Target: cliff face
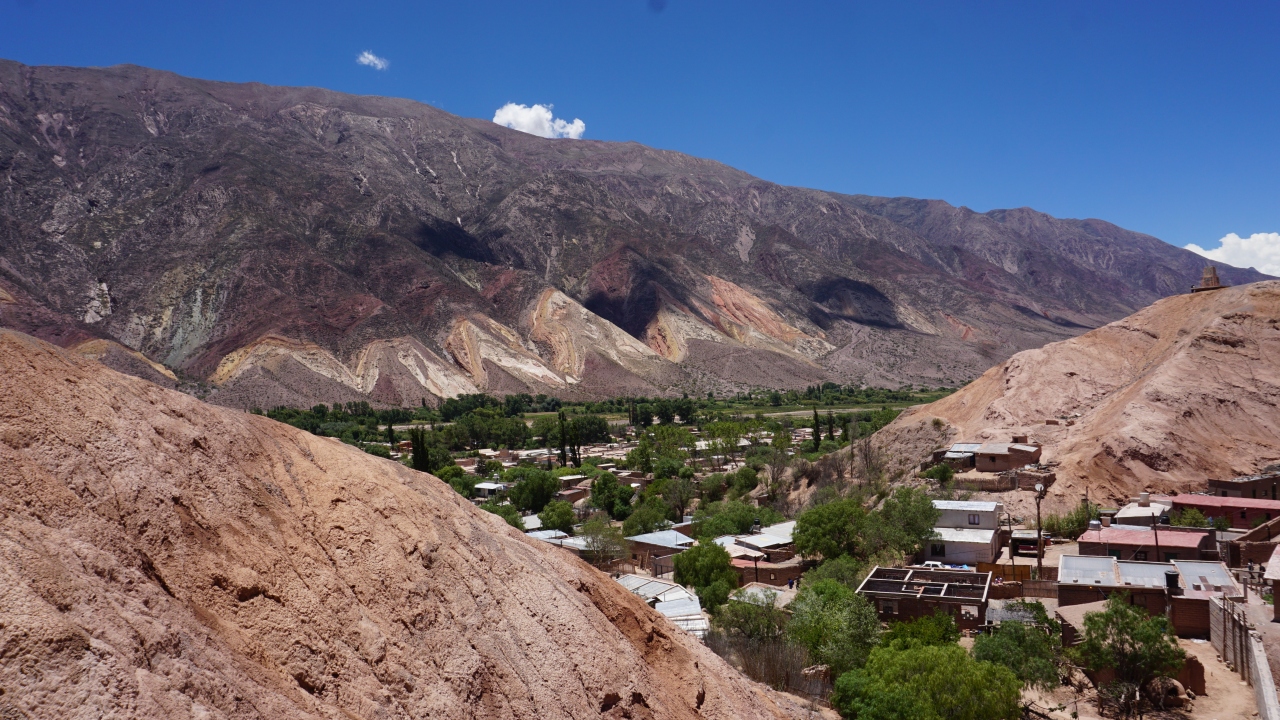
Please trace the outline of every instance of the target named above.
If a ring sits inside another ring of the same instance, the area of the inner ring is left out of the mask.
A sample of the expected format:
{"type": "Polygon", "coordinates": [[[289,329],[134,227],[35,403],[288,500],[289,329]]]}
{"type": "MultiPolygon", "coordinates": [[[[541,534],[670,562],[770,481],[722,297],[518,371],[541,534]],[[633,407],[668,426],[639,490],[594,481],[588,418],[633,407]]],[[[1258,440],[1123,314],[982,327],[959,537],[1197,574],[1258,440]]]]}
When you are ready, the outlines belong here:
{"type": "Polygon", "coordinates": [[[790,702],[741,677],[716,656],[605,576],[554,547],[526,539],[496,517],[475,509],[437,479],[254,415],[216,407],[115,371],[22,334],[0,332],[0,717],[65,718],[774,718],[800,716],[790,702]]]}
{"type": "Polygon", "coordinates": [[[1075,503],[1087,489],[1092,499],[1124,499],[1141,490],[1176,491],[1202,490],[1205,480],[1251,474],[1280,458],[1280,282],[1270,281],[1214,291],[1166,298],[1126,318],[1073,339],[1016,354],[952,396],[907,412],[880,433],[878,440],[906,462],[919,462],[944,442],[975,440],[1008,441],[1010,435],[1025,434],[1044,445],[1043,459],[1061,462],[1053,494],[1075,503]],[[933,424],[934,417],[947,423],[944,433],[933,424]]]}
{"type": "MultiPolygon", "coordinates": [[[[472,388],[582,396],[801,385],[827,380],[883,384],[960,382],[1012,354],[1109,322],[1194,283],[1204,262],[1190,253],[1103,222],[1059,220],[1027,209],[978,213],[934,201],[856,197],[767,183],[717,163],[628,143],[546,140],[404,100],[343,95],[316,89],[208,82],[130,66],[91,70],[0,63],[0,324],[67,346],[103,339],[119,346],[96,354],[114,366],[159,381],[161,364],[185,383],[208,383],[212,401],[241,407],[361,399],[388,404],[415,404],[472,388]]],[[[1223,268],[1225,282],[1261,280],[1256,272],[1223,268]]]]}

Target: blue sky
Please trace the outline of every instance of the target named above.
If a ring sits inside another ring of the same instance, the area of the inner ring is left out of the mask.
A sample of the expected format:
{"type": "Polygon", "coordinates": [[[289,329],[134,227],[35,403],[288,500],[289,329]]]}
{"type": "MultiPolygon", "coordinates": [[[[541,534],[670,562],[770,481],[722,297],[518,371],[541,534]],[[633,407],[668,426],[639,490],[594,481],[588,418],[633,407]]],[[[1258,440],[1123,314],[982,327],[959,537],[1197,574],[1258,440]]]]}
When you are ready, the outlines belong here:
{"type": "Polygon", "coordinates": [[[490,118],[506,103],[553,105],[556,118],[584,121],[584,138],[634,141],[719,160],[771,181],[845,192],[937,198],[980,211],[1027,205],[1062,217],[1096,217],[1173,242],[1213,248],[1231,232],[1241,240],[1220,250],[1228,263],[1280,266],[1280,80],[1280,5],[1272,3],[904,3],[597,0],[542,2],[156,2],[109,3],[1,0],[0,56],[30,64],[104,65],[133,63],[211,79],[319,86],[347,92],[408,97],[463,116],[490,118]],[[355,62],[365,50],[390,63],[384,70],[355,62]]]}

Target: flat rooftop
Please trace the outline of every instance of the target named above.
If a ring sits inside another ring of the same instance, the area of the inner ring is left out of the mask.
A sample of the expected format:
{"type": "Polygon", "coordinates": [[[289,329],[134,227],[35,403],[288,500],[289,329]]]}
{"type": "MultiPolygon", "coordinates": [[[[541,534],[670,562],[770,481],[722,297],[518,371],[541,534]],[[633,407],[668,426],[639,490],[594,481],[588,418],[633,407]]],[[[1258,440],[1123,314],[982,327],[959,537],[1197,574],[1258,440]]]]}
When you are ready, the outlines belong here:
{"type": "Polygon", "coordinates": [[[991,574],[964,571],[904,568],[885,568],[876,566],[858,588],[858,593],[875,595],[879,597],[893,597],[950,601],[986,602],[991,574]]]}
{"type": "Polygon", "coordinates": [[[1085,543],[1111,544],[1128,547],[1149,547],[1153,549],[1158,545],[1162,549],[1179,549],[1192,550],[1200,548],[1210,533],[1205,532],[1170,531],[1160,532],[1149,529],[1133,529],[1110,527],[1087,531],[1079,537],[1078,542],[1085,543]]]}
{"type": "Polygon", "coordinates": [[[974,512],[992,512],[996,511],[1000,504],[996,502],[978,501],[933,500],[932,503],[935,508],[939,510],[948,510],[974,512]]]}

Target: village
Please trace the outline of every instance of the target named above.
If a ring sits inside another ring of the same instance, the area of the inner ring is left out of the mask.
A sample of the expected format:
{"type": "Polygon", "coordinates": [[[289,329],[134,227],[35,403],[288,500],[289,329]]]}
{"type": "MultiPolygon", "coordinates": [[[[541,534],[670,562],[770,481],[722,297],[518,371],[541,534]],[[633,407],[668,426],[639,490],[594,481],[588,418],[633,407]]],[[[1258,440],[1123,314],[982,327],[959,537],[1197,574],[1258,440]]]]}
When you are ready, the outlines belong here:
{"type": "MultiPolygon", "coordinates": [[[[1022,435],[1004,443],[954,443],[921,465],[921,477],[939,474],[929,468],[949,467],[951,499],[930,499],[936,518],[931,532],[915,553],[894,564],[865,567],[855,591],[869,602],[884,627],[944,613],[967,639],[994,632],[1004,620],[1026,621],[1025,602],[1039,603],[1056,625],[1064,648],[1082,642],[1088,615],[1104,611],[1108,598],[1119,596],[1151,617],[1166,618],[1188,656],[1168,697],[1168,706],[1216,708],[1219,701],[1245,704],[1270,718],[1276,705],[1274,678],[1280,666],[1280,615],[1273,603],[1280,580],[1280,466],[1271,466],[1252,476],[1210,480],[1200,492],[1161,496],[1143,492],[1118,508],[1088,506],[1085,526],[1066,536],[1041,529],[1035,517],[1016,517],[1006,510],[1007,501],[1040,499],[1055,480],[1053,463],[1041,464],[1041,447],[1022,435]],[[1247,685],[1252,693],[1223,695],[1231,685],[1247,685]]],[[[593,501],[593,486],[605,474],[638,499],[655,482],[654,474],[624,467],[637,446],[634,428],[627,428],[623,440],[581,446],[577,466],[563,466],[556,449],[482,449],[455,462],[466,473],[478,476],[473,502],[484,507],[504,504],[515,483],[502,481],[504,471],[531,466],[555,473],[559,486],[554,499],[573,508],[573,528],[545,529],[538,513],[522,512],[518,522],[529,538],[554,545],[610,572],[616,581],[685,631],[705,640],[715,627],[714,608],[704,607],[698,588],[676,582],[678,558],[707,542],[724,549],[735,580],[729,602],[768,603],[785,614],[819,560],[796,549],[796,519],[762,523],[758,517],[741,532],[708,535],[697,498],[676,521],[661,522],[651,531],[622,536],[616,548],[583,531],[584,523],[603,514],[593,501]]],[[[788,456],[813,443],[814,427],[749,433],[730,448],[692,432],[685,472],[695,483],[714,473],[731,474],[748,466],[738,455],[756,446],[785,447],[788,456]]],[[[1082,695],[1077,691],[1036,696],[1046,718],[1082,695]]],[[[763,481],[742,498],[757,509],[769,502],[763,481]]],[[[1086,673],[1089,681],[1101,687],[1106,674],[1086,673]]],[[[612,520],[616,535],[626,524],[612,520]]]]}

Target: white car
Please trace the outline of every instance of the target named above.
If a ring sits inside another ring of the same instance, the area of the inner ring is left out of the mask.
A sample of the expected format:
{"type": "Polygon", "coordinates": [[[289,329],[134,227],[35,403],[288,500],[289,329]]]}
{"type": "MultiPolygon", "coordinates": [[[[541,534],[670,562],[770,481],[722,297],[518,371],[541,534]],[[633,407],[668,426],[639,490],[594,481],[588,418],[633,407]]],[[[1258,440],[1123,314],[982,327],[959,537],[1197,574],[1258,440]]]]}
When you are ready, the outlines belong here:
{"type": "Polygon", "coordinates": [[[945,569],[946,567],[944,564],[938,561],[926,561],[921,564],[921,567],[933,569],[945,569]]]}

